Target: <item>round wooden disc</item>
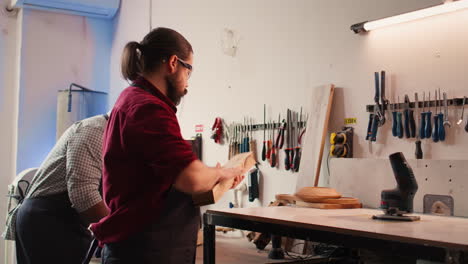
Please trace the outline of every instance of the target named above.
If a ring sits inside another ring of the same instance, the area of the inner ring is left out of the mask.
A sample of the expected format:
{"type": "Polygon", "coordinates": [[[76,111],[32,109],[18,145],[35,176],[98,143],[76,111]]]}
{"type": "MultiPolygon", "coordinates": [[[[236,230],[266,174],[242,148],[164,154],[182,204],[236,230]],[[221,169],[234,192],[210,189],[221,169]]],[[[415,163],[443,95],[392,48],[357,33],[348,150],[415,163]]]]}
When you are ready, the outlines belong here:
{"type": "Polygon", "coordinates": [[[302,200],[308,202],[320,202],[324,199],[334,199],[339,198],[342,196],[335,189],[324,187],[305,187],[301,189],[294,195],[300,198],[302,200]]]}

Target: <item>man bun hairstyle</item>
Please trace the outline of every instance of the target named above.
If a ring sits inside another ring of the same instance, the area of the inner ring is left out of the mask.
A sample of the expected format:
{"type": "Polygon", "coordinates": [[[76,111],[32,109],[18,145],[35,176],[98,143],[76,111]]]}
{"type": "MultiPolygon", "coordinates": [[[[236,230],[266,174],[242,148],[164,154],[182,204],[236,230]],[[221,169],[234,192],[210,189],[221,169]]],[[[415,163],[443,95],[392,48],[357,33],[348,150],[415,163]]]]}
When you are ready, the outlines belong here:
{"type": "Polygon", "coordinates": [[[129,81],[133,81],[143,74],[147,74],[153,72],[158,69],[162,62],[170,58],[170,56],[175,55],[183,60],[187,59],[193,51],[191,44],[179,33],[176,31],[168,28],[158,27],[149,32],[140,43],[133,41],[126,44],[123,52],[121,70],[124,78],[129,81]]]}

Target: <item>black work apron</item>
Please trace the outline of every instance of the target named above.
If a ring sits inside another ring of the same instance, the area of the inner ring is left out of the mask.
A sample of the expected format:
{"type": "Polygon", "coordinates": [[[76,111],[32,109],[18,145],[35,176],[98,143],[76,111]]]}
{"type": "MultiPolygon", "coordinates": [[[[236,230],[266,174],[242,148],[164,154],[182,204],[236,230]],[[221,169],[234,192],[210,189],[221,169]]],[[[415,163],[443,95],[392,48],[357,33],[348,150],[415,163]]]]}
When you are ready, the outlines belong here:
{"type": "Polygon", "coordinates": [[[168,195],[160,217],[153,223],[143,231],[124,241],[113,243],[105,244],[102,254],[102,264],[132,264],[136,263],[143,264],[154,264],[158,263],[169,264],[182,264],[186,263],[193,264],[195,261],[197,234],[200,222],[200,208],[193,205],[192,196],[171,188],[168,195]]]}
{"type": "Polygon", "coordinates": [[[65,263],[70,264],[81,264],[84,257],[87,251],[91,240],[91,236],[76,210],[72,207],[67,193],[63,193],[46,197],[29,198],[24,200],[18,211],[16,223],[16,242],[17,264],[37,264],[41,263],[54,264],[61,264],[65,263]]]}

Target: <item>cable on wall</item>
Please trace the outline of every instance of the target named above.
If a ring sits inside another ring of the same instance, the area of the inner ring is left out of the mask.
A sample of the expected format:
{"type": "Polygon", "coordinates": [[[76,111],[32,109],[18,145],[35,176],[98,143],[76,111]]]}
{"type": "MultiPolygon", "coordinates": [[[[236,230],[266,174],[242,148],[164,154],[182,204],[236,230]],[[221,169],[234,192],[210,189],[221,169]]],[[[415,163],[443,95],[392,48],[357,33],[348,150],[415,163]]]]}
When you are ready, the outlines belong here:
{"type": "Polygon", "coordinates": [[[152,23],[152,0],[149,0],[149,31],[150,33],[153,28],[152,23]]]}

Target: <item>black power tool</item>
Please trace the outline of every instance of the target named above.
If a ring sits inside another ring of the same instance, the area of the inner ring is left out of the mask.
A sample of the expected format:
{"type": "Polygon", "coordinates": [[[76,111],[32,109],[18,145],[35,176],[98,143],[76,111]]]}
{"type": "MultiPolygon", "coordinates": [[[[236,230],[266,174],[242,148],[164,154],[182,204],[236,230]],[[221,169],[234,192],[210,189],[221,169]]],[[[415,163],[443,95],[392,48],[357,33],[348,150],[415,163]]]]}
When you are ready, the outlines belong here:
{"type": "Polygon", "coordinates": [[[374,215],[373,218],[374,219],[408,221],[415,221],[420,220],[420,216],[405,216],[404,214],[413,212],[413,200],[418,187],[413,171],[407,162],[402,152],[398,152],[389,156],[390,161],[397,184],[396,188],[388,190],[383,190],[381,193],[381,204],[380,208],[384,211],[385,214],[379,215],[374,215]]]}

